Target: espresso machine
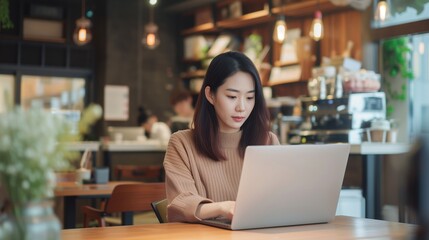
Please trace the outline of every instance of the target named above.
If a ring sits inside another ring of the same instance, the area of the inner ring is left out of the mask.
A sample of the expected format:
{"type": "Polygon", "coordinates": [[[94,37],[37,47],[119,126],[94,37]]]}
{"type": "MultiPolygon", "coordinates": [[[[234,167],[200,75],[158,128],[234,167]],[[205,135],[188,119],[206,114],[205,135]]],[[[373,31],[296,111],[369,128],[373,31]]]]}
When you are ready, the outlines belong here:
{"type": "Polygon", "coordinates": [[[298,129],[292,130],[288,133],[288,143],[292,144],[315,143],[332,143],[336,142],[355,143],[360,143],[366,139],[366,129],[370,127],[372,119],[386,119],[386,100],[384,92],[368,92],[366,93],[350,93],[348,96],[340,98],[331,98],[321,99],[309,97],[305,97],[301,98],[302,117],[303,121],[298,129]]]}

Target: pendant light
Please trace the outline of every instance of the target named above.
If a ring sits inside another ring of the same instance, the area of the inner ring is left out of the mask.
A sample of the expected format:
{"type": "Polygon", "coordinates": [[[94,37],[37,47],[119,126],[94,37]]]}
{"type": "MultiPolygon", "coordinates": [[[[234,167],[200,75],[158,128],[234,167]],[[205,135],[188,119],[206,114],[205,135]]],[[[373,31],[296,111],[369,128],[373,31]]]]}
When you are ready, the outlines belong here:
{"type": "Polygon", "coordinates": [[[378,21],[384,21],[390,17],[390,8],[388,2],[387,4],[387,0],[379,0],[377,6],[374,18],[378,21]]]}
{"type": "MultiPolygon", "coordinates": [[[[273,40],[278,43],[282,44],[286,39],[287,25],[285,19],[285,15],[279,15],[275,24],[273,34],[273,40]]],[[[284,4],[283,0],[281,2],[281,8],[283,8],[285,4],[284,4]]],[[[281,12],[284,13],[283,9],[281,9],[281,12]]]]}
{"type": "Polygon", "coordinates": [[[311,25],[309,35],[313,40],[318,41],[323,38],[324,32],[322,17],[322,12],[319,10],[318,9],[315,13],[314,18],[311,25]]]}
{"type": "Polygon", "coordinates": [[[86,18],[85,17],[84,12],[85,14],[85,0],[82,0],[82,9],[81,18],[80,18],[76,20],[76,27],[73,34],[73,41],[74,41],[76,45],[82,46],[90,42],[92,38],[92,34],[90,29],[92,24],[90,20],[86,18]]]}
{"type": "Polygon", "coordinates": [[[278,43],[282,43],[285,41],[286,37],[287,26],[285,21],[285,17],[286,16],[282,15],[280,16],[279,16],[275,24],[273,35],[273,40],[278,43]]]}
{"type": "Polygon", "coordinates": [[[157,0],[149,0],[150,8],[150,16],[149,23],[145,25],[144,30],[144,35],[141,43],[149,49],[155,49],[160,43],[160,41],[158,31],[158,27],[154,22],[153,18],[154,12],[153,14],[155,4],[157,3],[157,0]]]}

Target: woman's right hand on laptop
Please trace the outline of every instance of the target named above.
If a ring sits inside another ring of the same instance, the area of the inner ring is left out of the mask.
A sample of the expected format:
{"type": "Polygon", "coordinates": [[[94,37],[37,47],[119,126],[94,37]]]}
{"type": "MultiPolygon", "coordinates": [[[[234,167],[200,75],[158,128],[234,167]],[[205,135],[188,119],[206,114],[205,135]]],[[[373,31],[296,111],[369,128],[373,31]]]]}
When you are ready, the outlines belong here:
{"type": "Polygon", "coordinates": [[[235,201],[222,201],[224,202],[220,202],[208,203],[200,204],[196,212],[196,216],[200,218],[201,219],[206,219],[213,218],[221,216],[228,219],[232,219],[234,213],[235,205],[235,201]]]}

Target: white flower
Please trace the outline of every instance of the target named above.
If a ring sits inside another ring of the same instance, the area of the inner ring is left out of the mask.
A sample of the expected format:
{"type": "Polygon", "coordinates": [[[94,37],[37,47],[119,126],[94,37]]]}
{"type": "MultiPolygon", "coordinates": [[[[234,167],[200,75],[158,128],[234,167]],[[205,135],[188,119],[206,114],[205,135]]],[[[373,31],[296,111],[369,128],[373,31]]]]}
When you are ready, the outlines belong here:
{"type": "Polygon", "coordinates": [[[7,135],[0,135],[0,151],[6,151],[10,148],[11,142],[11,140],[9,136],[7,135]]]}
{"type": "Polygon", "coordinates": [[[66,151],[61,145],[61,138],[70,134],[65,130],[69,129],[68,123],[41,109],[30,109],[26,111],[18,107],[12,111],[0,115],[0,180],[10,194],[12,202],[24,202],[38,199],[45,198],[52,193],[53,186],[51,181],[52,177],[47,173],[51,172],[59,166],[68,167],[68,160],[64,158],[64,151],[66,151]]]}
{"type": "Polygon", "coordinates": [[[25,180],[22,182],[22,188],[25,189],[29,189],[29,182],[25,180]]]}
{"type": "Polygon", "coordinates": [[[15,166],[16,165],[10,165],[6,167],[6,172],[7,174],[12,175],[16,174],[17,170],[15,166]]]}

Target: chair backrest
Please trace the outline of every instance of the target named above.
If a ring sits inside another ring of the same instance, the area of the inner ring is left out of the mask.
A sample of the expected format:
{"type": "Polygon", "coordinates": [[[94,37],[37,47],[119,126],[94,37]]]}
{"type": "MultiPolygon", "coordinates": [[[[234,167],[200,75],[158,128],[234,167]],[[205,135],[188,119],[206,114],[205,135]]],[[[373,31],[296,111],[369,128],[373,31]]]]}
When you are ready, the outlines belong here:
{"type": "Polygon", "coordinates": [[[168,202],[167,199],[161,199],[163,200],[156,201],[151,203],[152,208],[157,218],[160,223],[166,223],[168,222],[167,217],[167,206],[168,202]]]}
{"type": "Polygon", "coordinates": [[[125,184],[116,186],[113,191],[110,198],[107,203],[105,207],[104,212],[108,213],[121,212],[148,211],[152,209],[150,204],[154,201],[164,198],[166,198],[165,185],[164,183],[143,183],[139,184],[125,184]]]}
{"type": "Polygon", "coordinates": [[[164,182],[164,171],[162,165],[135,166],[137,165],[116,165],[114,168],[114,175],[115,179],[120,181],[123,180],[129,180],[149,182],[164,182]]]}

